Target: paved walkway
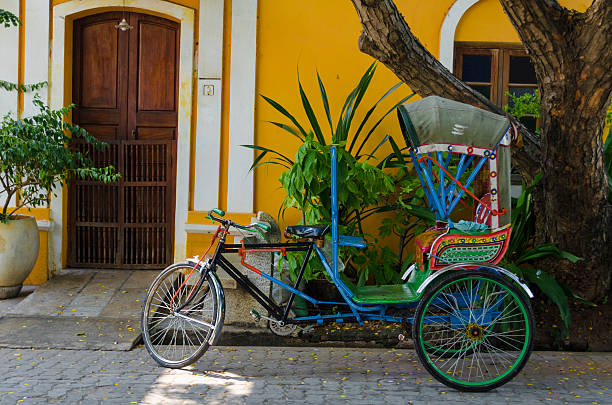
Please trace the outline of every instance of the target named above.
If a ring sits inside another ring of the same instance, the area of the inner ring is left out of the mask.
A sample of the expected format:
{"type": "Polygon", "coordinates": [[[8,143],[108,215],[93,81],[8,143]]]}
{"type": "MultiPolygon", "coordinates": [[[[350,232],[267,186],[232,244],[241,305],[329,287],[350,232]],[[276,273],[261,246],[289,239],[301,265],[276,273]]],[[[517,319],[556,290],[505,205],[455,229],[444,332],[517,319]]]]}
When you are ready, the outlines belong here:
{"type": "Polygon", "coordinates": [[[50,403],[73,404],[242,404],[321,404],[325,403],[378,404],[549,404],[612,404],[612,353],[580,353],[536,352],[522,373],[506,385],[489,393],[477,394],[456,392],[435,381],[422,369],[413,350],[306,348],[222,347],[210,349],[197,364],[185,370],[171,370],[158,367],[143,347],[128,352],[75,350],[32,350],[0,349],[0,374],[4,377],[0,382],[0,404],[46,404],[50,403]]]}
{"type": "Polygon", "coordinates": [[[60,274],[49,281],[24,298],[8,300],[0,305],[0,347],[24,347],[70,349],[97,349],[130,350],[140,337],[139,326],[141,309],[147,289],[160,271],[68,270],[63,270],[60,274]]]}

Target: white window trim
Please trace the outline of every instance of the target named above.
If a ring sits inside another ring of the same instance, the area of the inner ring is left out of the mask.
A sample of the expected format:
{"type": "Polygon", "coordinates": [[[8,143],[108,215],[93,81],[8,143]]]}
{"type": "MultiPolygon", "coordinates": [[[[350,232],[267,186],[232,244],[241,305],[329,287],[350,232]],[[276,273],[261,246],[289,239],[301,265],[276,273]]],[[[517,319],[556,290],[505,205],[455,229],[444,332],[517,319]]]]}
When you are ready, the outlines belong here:
{"type": "Polygon", "coordinates": [[[456,0],[450,8],[443,22],[440,33],[440,61],[449,71],[453,72],[454,45],[455,39],[455,34],[458,24],[466,11],[480,0],[456,0]]]}

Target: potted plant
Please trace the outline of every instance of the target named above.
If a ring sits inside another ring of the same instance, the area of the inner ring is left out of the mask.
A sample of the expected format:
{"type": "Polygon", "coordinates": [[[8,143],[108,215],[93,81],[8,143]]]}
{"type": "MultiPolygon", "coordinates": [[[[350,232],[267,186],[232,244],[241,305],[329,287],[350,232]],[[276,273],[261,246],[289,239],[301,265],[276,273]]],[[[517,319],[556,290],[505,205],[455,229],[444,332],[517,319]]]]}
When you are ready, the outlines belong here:
{"type": "Polygon", "coordinates": [[[34,266],[38,253],[39,237],[35,219],[30,216],[18,215],[18,210],[24,207],[39,206],[48,203],[51,193],[65,185],[74,176],[107,182],[115,180],[119,175],[115,173],[112,166],[97,168],[85,153],[70,147],[77,138],[90,145],[80,150],[90,148],[102,149],[107,145],[98,141],[83,129],[65,122],[73,105],[57,110],[52,110],[35,95],[34,104],[39,108],[39,113],[31,117],[16,120],[9,114],[4,116],[0,125],[0,298],[9,298],[18,294],[24,281],[34,266]]]}

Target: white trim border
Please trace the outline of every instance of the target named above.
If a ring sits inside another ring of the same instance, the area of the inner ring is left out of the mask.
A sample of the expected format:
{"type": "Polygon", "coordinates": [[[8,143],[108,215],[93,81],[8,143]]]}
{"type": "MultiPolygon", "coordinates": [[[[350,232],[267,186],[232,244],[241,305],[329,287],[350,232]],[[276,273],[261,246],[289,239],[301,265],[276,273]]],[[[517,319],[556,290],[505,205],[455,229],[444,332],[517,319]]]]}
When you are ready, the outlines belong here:
{"type": "Polygon", "coordinates": [[[200,0],[198,63],[197,106],[194,189],[194,211],[206,211],[219,206],[221,127],[223,38],[224,16],[224,0],[200,0]]]}
{"type": "Polygon", "coordinates": [[[456,0],[450,8],[443,22],[440,33],[440,61],[449,71],[453,72],[454,45],[454,41],[456,29],[459,22],[466,11],[480,0],[456,0]]]}
{"type": "Polygon", "coordinates": [[[253,150],[239,146],[254,143],[255,87],[257,31],[257,0],[241,0],[232,2],[231,61],[230,88],[229,144],[228,149],[228,181],[227,212],[252,213],[254,208],[254,201],[253,172],[249,171],[254,159],[253,150]]]}

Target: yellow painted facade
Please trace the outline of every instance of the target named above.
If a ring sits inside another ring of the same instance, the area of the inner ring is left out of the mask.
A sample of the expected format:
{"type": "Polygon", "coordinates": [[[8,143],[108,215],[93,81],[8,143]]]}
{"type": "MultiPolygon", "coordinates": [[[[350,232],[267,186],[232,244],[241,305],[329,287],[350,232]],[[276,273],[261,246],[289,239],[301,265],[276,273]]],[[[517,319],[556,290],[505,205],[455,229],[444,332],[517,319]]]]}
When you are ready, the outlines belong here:
{"type": "MultiPolygon", "coordinates": [[[[266,121],[286,121],[258,95],[263,94],[278,101],[296,116],[300,122],[307,122],[301,106],[297,84],[297,72],[320,118],[324,117],[316,77],[317,70],[326,84],[333,120],[337,116],[346,96],[373,59],[359,51],[357,43],[362,26],[349,0],[311,0],[305,1],[257,0],[256,31],[255,95],[253,139],[256,144],[271,147],[293,157],[299,145],[294,138],[266,121]]],[[[233,9],[241,0],[217,0],[223,9],[221,99],[219,165],[219,176],[208,180],[219,184],[218,207],[224,209],[228,207],[229,150],[236,147],[230,139],[230,105],[233,9]]],[[[464,12],[455,30],[454,41],[519,42],[518,37],[497,0],[481,0],[464,12]]],[[[198,84],[198,54],[200,50],[199,23],[205,4],[215,3],[211,0],[172,0],[171,3],[193,11],[193,94],[191,105],[186,107],[187,120],[191,123],[190,133],[178,135],[189,137],[190,150],[188,211],[185,216],[187,224],[207,224],[204,212],[194,210],[194,179],[207,173],[196,173],[196,137],[203,135],[196,132],[197,108],[202,93],[198,84]]],[[[411,29],[434,56],[440,56],[441,28],[453,5],[462,0],[440,0],[428,2],[412,0],[395,0],[411,29]]],[[[282,170],[277,166],[262,166],[255,171],[253,182],[253,212],[264,211],[276,216],[284,195],[277,180],[282,170]]],[[[63,86],[64,104],[71,103],[71,21],[77,17],[105,11],[122,9],[123,1],[117,0],[111,8],[108,0],[100,0],[101,8],[92,8],[71,16],[65,25],[64,64],[64,83],[50,82],[50,86],[63,86]]],[[[41,232],[41,250],[35,269],[27,282],[35,285],[46,281],[50,271],[48,265],[49,249],[59,250],[64,265],[69,236],[65,231],[67,215],[63,214],[61,246],[49,247],[47,232],[41,232]]],[[[371,105],[399,80],[380,63],[368,94],[363,102],[364,107],[371,105]]],[[[199,254],[210,242],[210,234],[188,233],[185,237],[187,247],[174,256],[199,254]]],[[[391,113],[373,135],[372,143],[376,144],[387,133],[397,138],[399,132],[395,116],[391,113]]],[[[80,0],[50,0],[49,31],[50,76],[52,54],[54,7],[68,3],[78,4],[80,0]]],[[[378,108],[381,113],[412,91],[406,86],[402,86],[378,108]]],[[[24,56],[25,24],[21,29],[19,49],[19,80],[23,83],[25,66],[28,62],[24,56]]],[[[138,8],[133,1],[126,0],[126,9],[168,17],[162,11],[146,8],[147,0],[142,0],[138,8]]],[[[590,0],[562,0],[561,5],[583,11],[589,6],[590,0]]],[[[293,212],[280,219],[281,227],[298,221],[297,213],[293,212]]],[[[34,213],[38,220],[50,221],[49,209],[37,209],[34,213]]],[[[253,213],[230,213],[235,220],[249,222],[253,213]]],[[[19,14],[24,21],[25,5],[28,0],[20,0],[19,14]]],[[[62,202],[64,213],[67,209],[67,195],[64,191],[62,202]]],[[[18,109],[23,112],[23,98],[19,98],[18,109]]]]}

